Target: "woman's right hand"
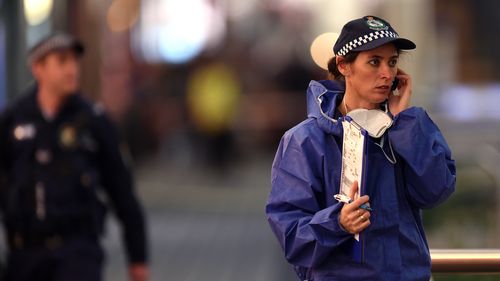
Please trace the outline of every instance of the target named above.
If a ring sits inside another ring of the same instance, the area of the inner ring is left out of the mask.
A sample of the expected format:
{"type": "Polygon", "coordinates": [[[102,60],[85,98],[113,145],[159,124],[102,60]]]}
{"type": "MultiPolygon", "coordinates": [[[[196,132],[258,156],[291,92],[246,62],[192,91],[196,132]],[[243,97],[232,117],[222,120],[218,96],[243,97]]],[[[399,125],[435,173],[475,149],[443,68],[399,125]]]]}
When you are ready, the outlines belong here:
{"type": "Polygon", "coordinates": [[[410,106],[410,101],[412,94],[412,80],[411,76],[404,71],[398,67],[396,78],[400,80],[399,81],[397,88],[399,95],[389,94],[388,104],[390,112],[394,116],[398,115],[400,112],[406,109],[410,106]]]}
{"type": "MultiPolygon", "coordinates": [[[[370,196],[364,195],[355,200],[348,204],[344,204],[340,212],[339,221],[342,227],[348,232],[352,234],[358,234],[370,225],[370,212],[359,208],[362,204],[368,203],[370,196]]],[[[358,190],[358,183],[354,181],[351,191],[350,198],[354,198],[358,190]]]]}

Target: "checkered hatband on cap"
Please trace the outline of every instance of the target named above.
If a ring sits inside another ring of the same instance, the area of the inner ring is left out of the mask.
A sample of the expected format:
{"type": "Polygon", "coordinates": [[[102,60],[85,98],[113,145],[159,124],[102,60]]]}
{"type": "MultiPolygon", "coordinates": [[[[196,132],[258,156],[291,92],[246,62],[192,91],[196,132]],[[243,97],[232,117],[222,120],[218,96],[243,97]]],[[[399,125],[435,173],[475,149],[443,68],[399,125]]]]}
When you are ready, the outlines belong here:
{"type": "Polygon", "coordinates": [[[336,55],[344,56],[350,51],[356,48],[360,47],[369,42],[382,38],[399,38],[398,34],[391,31],[382,30],[378,31],[372,32],[363,36],[361,36],[351,41],[346,44],[340,49],[336,55]]]}

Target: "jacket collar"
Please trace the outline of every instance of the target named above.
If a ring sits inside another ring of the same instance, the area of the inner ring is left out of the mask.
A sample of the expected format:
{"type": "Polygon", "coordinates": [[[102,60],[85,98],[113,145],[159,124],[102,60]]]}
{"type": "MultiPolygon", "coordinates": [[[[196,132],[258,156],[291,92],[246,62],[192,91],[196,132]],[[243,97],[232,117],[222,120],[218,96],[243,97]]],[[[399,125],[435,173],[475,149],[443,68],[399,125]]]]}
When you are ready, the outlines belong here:
{"type": "Polygon", "coordinates": [[[338,106],[342,100],[345,91],[345,87],[343,83],[329,80],[315,81],[314,80],[310,82],[307,92],[307,105],[308,117],[316,119],[319,127],[326,133],[337,136],[341,136],[343,132],[341,123],[342,117],[334,119],[335,116],[340,116],[337,109],[338,106]]]}
{"type": "MultiPolygon", "coordinates": [[[[38,89],[38,85],[36,85],[27,90],[28,105],[25,109],[27,114],[33,114],[44,118],[42,111],[38,102],[38,96],[39,92],[38,89]]],[[[61,106],[58,113],[55,117],[57,119],[64,115],[77,110],[80,104],[82,99],[79,93],[75,93],[68,96],[61,106]]]]}

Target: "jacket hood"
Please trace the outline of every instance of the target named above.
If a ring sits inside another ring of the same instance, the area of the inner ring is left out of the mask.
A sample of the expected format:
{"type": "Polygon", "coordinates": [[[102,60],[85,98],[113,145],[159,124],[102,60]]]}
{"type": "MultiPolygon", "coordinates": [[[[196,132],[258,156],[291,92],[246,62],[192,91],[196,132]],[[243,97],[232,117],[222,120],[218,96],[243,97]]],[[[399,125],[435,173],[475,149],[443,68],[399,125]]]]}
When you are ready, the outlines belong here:
{"type": "Polygon", "coordinates": [[[338,116],[337,107],[340,103],[343,97],[345,90],[345,85],[340,82],[328,80],[316,81],[312,80],[309,85],[307,92],[307,107],[308,117],[316,119],[319,127],[326,133],[341,136],[343,132],[341,122],[343,118],[334,119],[334,116],[338,116]]]}

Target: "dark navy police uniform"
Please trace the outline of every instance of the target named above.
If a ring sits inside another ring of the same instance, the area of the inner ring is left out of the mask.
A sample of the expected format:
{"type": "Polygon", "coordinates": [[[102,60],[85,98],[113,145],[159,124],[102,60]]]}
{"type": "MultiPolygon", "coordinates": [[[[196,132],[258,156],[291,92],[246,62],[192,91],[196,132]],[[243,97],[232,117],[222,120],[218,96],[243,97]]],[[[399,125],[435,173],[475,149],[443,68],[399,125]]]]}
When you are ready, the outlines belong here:
{"type": "Polygon", "coordinates": [[[144,219],[140,205],[134,193],[131,174],[124,161],[114,128],[108,118],[97,107],[90,104],[77,94],[69,96],[56,117],[50,121],[44,117],[37,103],[37,90],[33,91],[15,102],[3,112],[0,118],[0,202],[9,251],[7,262],[6,280],[13,281],[53,280],[88,281],[101,280],[101,270],[103,259],[103,252],[99,242],[107,205],[111,205],[122,225],[129,262],[146,262],[146,240],[144,219]]]}

